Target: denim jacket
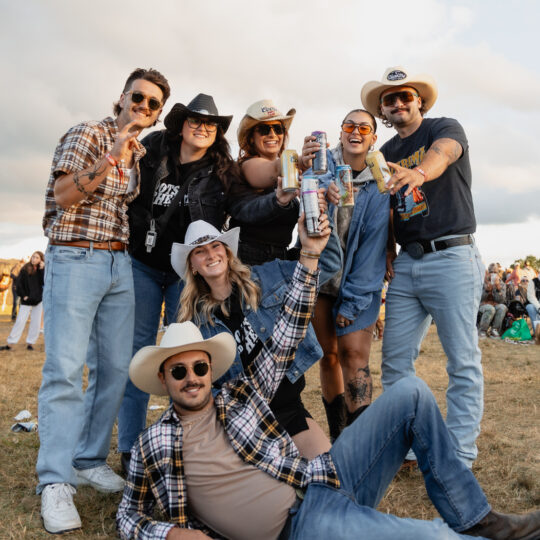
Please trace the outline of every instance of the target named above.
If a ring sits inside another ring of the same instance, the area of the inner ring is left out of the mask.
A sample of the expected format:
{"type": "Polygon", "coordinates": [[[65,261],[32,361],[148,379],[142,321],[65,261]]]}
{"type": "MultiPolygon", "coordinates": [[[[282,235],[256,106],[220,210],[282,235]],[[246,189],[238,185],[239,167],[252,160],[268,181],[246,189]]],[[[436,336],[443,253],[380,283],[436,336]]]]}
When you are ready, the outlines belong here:
{"type": "MultiPolygon", "coordinates": [[[[369,308],[373,301],[379,302],[386,266],[386,248],[388,233],[389,209],[389,195],[380,193],[374,180],[362,184],[355,196],[355,203],[346,246],[343,269],[343,275],[335,307],[335,315],[339,313],[351,320],[356,320],[369,308]]],[[[335,171],[337,166],[331,152],[327,149],[328,173],[319,176],[319,186],[327,188],[335,179],[335,171]]],[[[343,260],[341,244],[334,228],[331,240],[334,250],[338,248],[343,260]]],[[[329,204],[329,216],[333,217],[335,213],[335,205],[329,204]]],[[[321,255],[321,266],[328,264],[324,259],[326,250],[321,255]]],[[[375,321],[362,321],[367,327],[375,321]]],[[[330,252],[331,256],[335,258],[335,253],[330,252]]]]}
{"type": "MultiPolygon", "coordinates": [[[[297,262],[291,261],[274,260],[263,265],[252,267],[252,277],[261,288],[261,301],[257,311],[253,311],[248,307],[244,307],[244,314],[261,341],[266,342],[272,335],[274,325],[297,262]]],[[[322,350],[316,338],[314,330],[310,322],[305,339],[299,344],[295,359],[285,375],[293,384],[310,367],[322,357],[322,350]]],[[[200,330],[204,338],[207,339],[221,332],[231,332],[218,317],[212,316],[213,326],[207,322],[200,325],[200,330]]],[[[225,375],[216,381],[214,385],[219,386],[243,372],[243,366],[238,353],[234,362],[225,375]]]]}

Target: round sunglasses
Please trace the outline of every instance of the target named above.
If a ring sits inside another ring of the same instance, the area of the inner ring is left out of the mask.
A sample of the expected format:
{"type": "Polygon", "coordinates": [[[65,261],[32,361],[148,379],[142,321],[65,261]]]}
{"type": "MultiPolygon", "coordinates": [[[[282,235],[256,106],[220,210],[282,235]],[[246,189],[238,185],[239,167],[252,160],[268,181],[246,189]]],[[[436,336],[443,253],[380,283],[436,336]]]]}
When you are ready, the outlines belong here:
{"type": "MultiPolygon", "coordinates": [[[[179,381],[184,379],[187,375],[188,369],[185,365],[176,365],[168,369],[174,379],[179,381]]],[[[200,361],[195,363],[191,368],[195,375],[199,377],[205,376],[208,372],[210,367],[209,363],[204,361],[200,361]]]]}
{"type": "Polygon", "coordinates": [[[142,103],[146,98],[148,102],[148,106],[153,112],[161,108],[161,102],[157,99],[153,97],[149,97],[142,93],[137,91],[132,91],[125,93],[131,95],[131,99],[133,103],[137,104],[142,103]]]}
{"type": "Polygon", "coordinates": [[[345,121],[341,126],[342,130],[347,133],[353,133],[356,127],[361,135],[367,135],[373,132],[373,128],[368,124],[360,124],[350,121],[345,121]]]}

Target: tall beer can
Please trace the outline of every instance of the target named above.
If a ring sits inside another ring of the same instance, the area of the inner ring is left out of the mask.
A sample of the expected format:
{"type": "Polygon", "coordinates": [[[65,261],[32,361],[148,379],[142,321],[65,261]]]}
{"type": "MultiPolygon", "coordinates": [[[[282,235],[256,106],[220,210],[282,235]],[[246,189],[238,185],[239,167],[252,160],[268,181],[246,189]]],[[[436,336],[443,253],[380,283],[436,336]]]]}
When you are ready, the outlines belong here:
{"type": "Polygon", "coordinates": [[[314,174],[324,174],[328,171],[327,156],[327,137],[326,132],[320,131],[315,131],[310,134],[316,138],[316,142],[320,144],[320,148],[315,154],[313,161],[313,165],[312,169],[314,174]]]}
{"type": "Polygon", "coordinates": [[[319,218],[320,214],[317,189],[318,191],[318,179],[314,176],[303,176],[301,186],[301,196],[302,208],[305,214],[305,222],[308,236],[320,236],[319,225],[319,218]]]}
{"type": "Polygon", "coordinates": [[[281,156],[281,165],[282,187],[283,191],[290,192],[299,189],[298,155],[295,150],[284,150],[281,156]]]}
{"type": "Polygon", "coordinates": [[[370,169],[373,177],[377,181],[377,186],[380,192],[384,193],[388,191],[387,184],[392,175],[383,155],[380,151],[371,151],[366,156],[366,162],[370,169]]]}
{"type": "Polygon", "coordinates": [[[340,165],[336,167],[336,176],[337,186],[340,191],[340,199],[338,205],[340,207],[347,207],[354,206],[354,195],[352,177],[352,168],[348,165],[340,165]]]}

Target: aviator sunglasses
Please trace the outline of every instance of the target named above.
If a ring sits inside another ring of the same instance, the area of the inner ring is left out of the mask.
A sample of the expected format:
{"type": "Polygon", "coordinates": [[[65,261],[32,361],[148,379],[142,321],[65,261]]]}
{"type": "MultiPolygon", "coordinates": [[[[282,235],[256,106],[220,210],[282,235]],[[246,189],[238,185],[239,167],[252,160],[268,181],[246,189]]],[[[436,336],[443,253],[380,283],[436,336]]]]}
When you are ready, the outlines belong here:
{"type": "Polygon", "coordinates": [[[360,124],[350,121],[346,121],[341,126],[342,130],[347,133],[353,133],[357,127],[359,132],[361,135],[367,135],[371,133],[374,129],[368,124],[360,124]]]}
{"type": "Polygon", "coordinates": [[[208,132],[213,132],[217,130],[218,123],[207,118],[193,117],[188,117],[187,120],[189,127],[193,129],[197,129],[203,124],[208,132]]]}
{"type": "Polygon", "coordinates": [[[416,98],[420,96],[418,94],[410,91],[405,90],[385,95],[381,99],[382,105],[387,106],[393,106],[398,98],[403,103],[407,103],[411,102],[416,98]]]}
{"type": "MultiPolygon", "coordinates": [[[[169,369],[169,371],[174,379],[179,381],[185,378],[188,370],[186,366],[182,365],[176,365],[169,369]]],[[[209,363],[201,361],[194,364],[191,369],[195,374],[196,376],[201,377],[205,376],[209,370],[209,363]]]]}
{"type": "Polygon", "coordinates": [[[126,93],[131,95],[131,99],[133,103],[137,104],[142,103],[144,99],[148,99],[148,106],[152,111],[156,111],[161,108],[161,102],[157,99],[153,97],[149,97],[140,92],[136,91],[131,91],[126,93]]]}
{"type": "Polygon", "coordinates": [[[258,124],[255,129],[261,136],[269,135],[272,129],[276,135],[280,135],[284,134],[284,126],[281,124],[258,124]]]}

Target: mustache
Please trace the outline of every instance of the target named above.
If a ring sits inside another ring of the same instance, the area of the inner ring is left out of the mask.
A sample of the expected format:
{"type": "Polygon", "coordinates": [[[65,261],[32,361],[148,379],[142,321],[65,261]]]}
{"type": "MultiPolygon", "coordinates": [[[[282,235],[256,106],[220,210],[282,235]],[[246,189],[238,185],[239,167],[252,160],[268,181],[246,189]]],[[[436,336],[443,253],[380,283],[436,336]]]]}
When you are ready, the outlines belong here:
{"type": "Polygon", "coordinates": [[[204,385],[198,383],[192,382],[188,383],[183,387],[183,390],[186,390],[192,388],[202,388],[204,385]]]}

